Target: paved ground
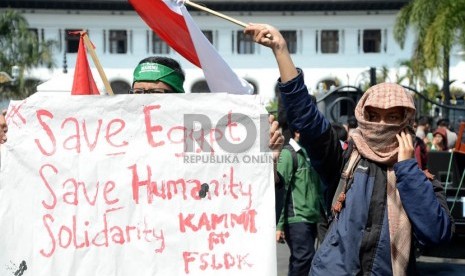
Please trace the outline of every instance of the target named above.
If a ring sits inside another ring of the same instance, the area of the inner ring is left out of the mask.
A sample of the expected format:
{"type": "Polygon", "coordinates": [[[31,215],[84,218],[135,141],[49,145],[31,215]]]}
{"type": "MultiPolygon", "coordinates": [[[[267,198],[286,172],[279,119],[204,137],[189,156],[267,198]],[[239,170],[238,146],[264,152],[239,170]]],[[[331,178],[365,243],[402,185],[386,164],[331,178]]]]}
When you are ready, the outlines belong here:
{"type": "Polygon", "coordinates": [[[286,244],[277,244],[277,263],[278,271],[277,275],[280,276],[287,276],[288,266],[289,250],[286,244]]]}
{"type": "MultiPolygon", "coordinates": [[[[421,276],[442,276],[465,275],[465,254],[462,259],[452,258],[442,258],[423,256],[419,257],[417,261],[419,271],[421,276]]],[[[277,264],[278,276],[287,276],[287,270],[289,254],[289,250],[286,244],[277,244],[277,264]]]]}

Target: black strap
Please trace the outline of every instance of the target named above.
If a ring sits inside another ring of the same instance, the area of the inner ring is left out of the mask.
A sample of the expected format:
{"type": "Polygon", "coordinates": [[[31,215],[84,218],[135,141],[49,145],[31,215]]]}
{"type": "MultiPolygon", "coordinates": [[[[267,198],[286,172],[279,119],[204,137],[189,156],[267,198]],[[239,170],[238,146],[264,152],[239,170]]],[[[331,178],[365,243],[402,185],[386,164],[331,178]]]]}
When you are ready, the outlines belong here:
{"type": "Polygon", "coordinates": [[[292,172],[291,180],[292,180],[294,176],[296,171],[297,171],[298,165],[297,154],[295,150],[291,145],[288,144],[283,147],[283,148],[289,150],[291,154],[292,158],[293,169],[292,172]]]}
{"type": "Polygon", "coordinates": [[[288,212],[291,210],[292,212],[292,207],[289,211],[289,199],[291,195],[291,184],[294,180],[295,176],[295,174],[298,168],[298,164],[297,153],[294,148],[291,145],[287,144],[282,148],[289,150],[291,154],[292,158],[292,162],[293,168],[290,180],[289,181],[286,193],[284,200],[284,210],[285,208],[284,214],[285,216],[289,216],[288,212]]]}
{"type": "Polygon", "coordinates": [[[373,163],[369,163],[366,159],[360,164],[369,168],[370,177],[374,177],[374,183],[373,190],[370,202],[367,220],[360,247],[361,274],[365,275],[370,273],[372,270],[378,245],[382,230],[384,217],[387,204],[387,173],[385,168],[381,168],[373,163]]]}
{"type": "MultiPolygon", "coordinates": [[[[287,205],[288,203],[287,198],[289,197],[291,188],[290,190],[289,184],[287,190],[285,190],[285,181],[284,177],[279,174],[278,175],[280,178],[280,185],[276,187],[275,194],[275,201],[276,205],[275,207],[276,219],[276,223],[278,223],[280,215],[284,211],[284,214],[287,215],[287,213],[285,210],[287,210],[287,205]]],[[[282,148],[290,151],[292,157],[293,167],[291,178],[289,182],[293,181],[295,173],[296,172],[298,167],[297,154],[294,149],[293,147],[288,144],[287,144],[282,148]]]]}

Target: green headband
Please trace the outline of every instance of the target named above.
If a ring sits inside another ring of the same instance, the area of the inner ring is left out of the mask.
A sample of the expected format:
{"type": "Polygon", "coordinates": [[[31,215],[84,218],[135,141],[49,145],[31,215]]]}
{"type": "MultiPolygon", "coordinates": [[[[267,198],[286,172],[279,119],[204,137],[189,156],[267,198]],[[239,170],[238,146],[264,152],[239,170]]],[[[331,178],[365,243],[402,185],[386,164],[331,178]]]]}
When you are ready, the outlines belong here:
{"type": "Polygon", "coordinates": [[[184,76],[177,72],[171,68],[157,63],[143,63],[138,65],[135,69],[133,74],[134,82],[141,82],[145,81],[150,82],[160,81],[165,83],[171,86],[174,90],[174,92],[180,93],[184,93],[183,84],[184,80],[184,76]]]}

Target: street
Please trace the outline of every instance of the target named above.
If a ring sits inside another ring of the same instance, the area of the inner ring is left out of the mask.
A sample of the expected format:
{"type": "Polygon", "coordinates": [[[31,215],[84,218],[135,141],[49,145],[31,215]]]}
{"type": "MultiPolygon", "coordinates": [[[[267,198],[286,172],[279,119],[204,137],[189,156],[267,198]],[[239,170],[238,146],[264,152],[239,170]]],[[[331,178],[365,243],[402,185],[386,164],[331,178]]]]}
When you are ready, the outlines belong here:
{"type": "MultiPolygon", "coordinates": [[[[465,275],[465,255],[462,259],[442,258],[422,256],[417,259],[417,264],[420,275],[433,276],[443,276],[465,275]]],[[[289,254],[289,250],[286,244],[277,244],[277,256],[278,276],[287,276],[287,270],[289,254]]]]}

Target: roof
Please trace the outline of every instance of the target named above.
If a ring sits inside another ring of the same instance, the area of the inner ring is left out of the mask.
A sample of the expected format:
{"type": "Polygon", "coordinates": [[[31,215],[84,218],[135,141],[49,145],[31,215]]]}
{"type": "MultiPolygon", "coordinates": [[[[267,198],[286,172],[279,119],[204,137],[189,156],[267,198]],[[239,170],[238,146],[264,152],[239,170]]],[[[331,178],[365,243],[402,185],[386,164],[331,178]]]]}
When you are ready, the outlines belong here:
{"type": "MultiPolygon", "coordinates": [[[[246,1],[238,0],[218,1],[208,0],[206,1],[192,1],[198,4],[204,5],[211,9],[221,11],[329,11],[352,10],[398,10],[411,0],[324,0],[252,0],[246,1]]],[[[8,7],[15,8],[42,9],[62,9],[95,10],[134,10],[127,0],[62,0],[58,1],[54,0],[2,0],[0,3],[0,8],[4,8],[8,7]]]]}

